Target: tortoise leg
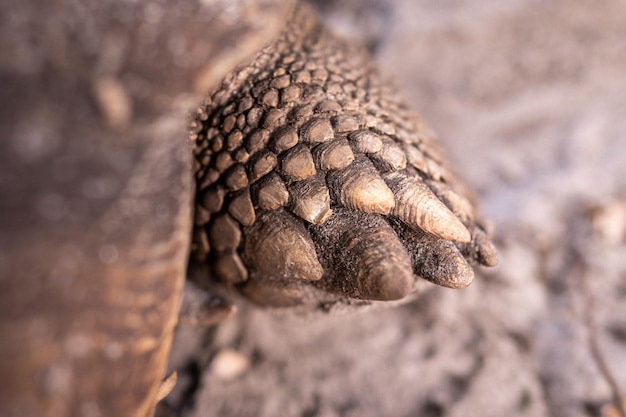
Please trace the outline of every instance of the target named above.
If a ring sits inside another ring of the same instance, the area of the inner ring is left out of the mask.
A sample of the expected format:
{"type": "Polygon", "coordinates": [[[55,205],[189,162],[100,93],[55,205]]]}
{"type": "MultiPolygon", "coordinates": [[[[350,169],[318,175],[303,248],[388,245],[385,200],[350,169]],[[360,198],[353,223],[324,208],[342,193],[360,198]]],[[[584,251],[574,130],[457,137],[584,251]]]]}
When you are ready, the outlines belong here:
{"type": "Polygon", "coordinates": [[[0,269],[0,416],[81,416],[90,415],[145,417],[151,415],[165,368],[185,278],[190,241],[193,184],[190,177],[191,153],[186,137],[188,115],[201,99],[199,91],[210,89],[237,62],[257,50],[277,33],[290,6],[280,1],[246,2],[255,12],[255,25],[219,17],[227,1],[106,1],[88,0],[77,2],[55,0],[43,2],[0,1],[0,25],[4,44],[0,65],[0,269]],[[175,38],[184,48],[169,48],[175,38]],[[243,40],[235,51],[229,45],[243,40]]]}
{"type": "Polygon", "coordinates": [[[216,280],[239,289],[256,303],[286,306],[320,302],[330,293],[347,299],[388,300],[401,298],[409,294],[417,276],[447,287],[461,288],[470,284],[474,276],[470,264],[495,265],[498,256],[484,231],[473,197],[449,165],[434,136],[417,115],[412,112],[389,81],[374,66],[364,48],[343,42],[322,26],[309,6],[300,2],[278,40],[261,51],[251,61],[231,72],[199,108],[192,130],[197,188],[193,259],[209,265],[216,280]],[[327,295],[309,289],[322,289],[327,295]]]}

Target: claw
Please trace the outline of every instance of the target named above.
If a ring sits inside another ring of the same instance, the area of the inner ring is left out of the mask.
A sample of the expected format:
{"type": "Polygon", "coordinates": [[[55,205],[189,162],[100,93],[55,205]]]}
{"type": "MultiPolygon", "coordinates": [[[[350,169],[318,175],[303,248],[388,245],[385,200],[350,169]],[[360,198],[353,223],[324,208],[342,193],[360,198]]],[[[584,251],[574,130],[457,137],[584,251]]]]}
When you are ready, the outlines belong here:
{"type": "Polygon", "coordinates": [[[354,162],[344,169],[329,172],[327,177],[330,189],[335,191],[338,199],[345,207],[367,213],[375,213],[388,215],[394,207],[395,203],[394,194],[384,182],[371,162],[366,157],[356,158],[354,162]]]}
{"type": "Polygon", "coordinates": [[[451,288],[464,288],[472,283],[474,276],[473,270],[453,242],[441,239],[420,231],[409,230],[401,225],[396,225],[395,229],[411,254],[413,269],[415,274],[438,285],[451,288]]]}
{"type": "Polygon", "coordinates": [[[310,223],[318,224],[322,224],[331,216],[332,212],[330,205],[330,196],[323,177],[321,176],[316,176],[307,180],[296,182],[289,187],[289,191],[291,195],[291,201],[290,210],[295,214],[310,223]]]}
{"type": "Polygon", "coordinates": [[[351,297],[372,300],[391,300],[400,299],[408,295],[414,282],[410,257],[405,248],[392,229],[384,219],[376,215],[350,212],[346,210],[337,210],[333,216],[322,226],[313,227],[314,238],[321,247],[331,247],[330,242],[334,243],[336,249],[331,253],[326,252],[327,260],[335,271],[330,277],[330,281],[325,283],[331,291],[340,292],[351,297]]]}
{"type": "Polygon", "coordinates": [[[268,212],[258,217],[254,225],[244,229],[245,240],[243,252],[244,259],[250,271],[250,275],[259,274],[271,277],[312,281],[320,280],[324,271],[318,260],[314,245],[308,232],[300,221],[284,210],[280,209],[268,212]]]}
{"type": "Polygon", "coordinates": [[[471,242],[460,246],[461,252],[470,259],[474,260],[480,264],[486,266],[496,266],[499,260],[496,248],[490,240],[489,237],[480,227],[477,226],[472,229],[473,238],[471,242]]]}
{"type": "Polygon", "coordinates": [[[437,197],[419,177],[411,177],[399,172],[393,172],[384,175],[385,181],[394,192],[396,196],[396,204],[392,214],[408,225],[415,227],[440,238],[460,242],[471,242],[471,235],[463,224],[437,197]]]}

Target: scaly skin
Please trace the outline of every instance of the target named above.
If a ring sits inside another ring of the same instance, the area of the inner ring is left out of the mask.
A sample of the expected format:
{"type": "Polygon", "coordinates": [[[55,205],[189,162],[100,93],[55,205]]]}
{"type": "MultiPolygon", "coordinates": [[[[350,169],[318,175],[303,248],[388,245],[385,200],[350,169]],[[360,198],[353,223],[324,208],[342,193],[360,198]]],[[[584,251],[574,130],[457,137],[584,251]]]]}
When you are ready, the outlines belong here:
{"type": "MultiPolygon", "coordinates": [[[[184,127],[186,110],[238,61],[273,36],[289,6],[270,2],[237,2],[242,16],[220,20],[222,9],[235,10],[231,1],[75,2],[59,1],[0,2],[3,43],[0,112],[0,200],[2,207],[0,221],[0,372],[6,382],[0,392],[0,415],[74,416],[89,413],[143,417],[151,414],[164,373],[185,276],[191,192],[186,142],[177,140],[184,127]]],[[[210,260],[213,270],[257,302],[281,305],[323,300],[338,293],[354,299],[401,297],[412,284],[411,263],[418,275],[452,286],[466,284],[471,276],[462,255],[489,265],[494,256],[465,193],[444,164],[423,127],[380,79],[362,50],[339,42],[323,30],[305,7],[299,9],[280,41],[222,84],[199,117],[196,146],[199,206],[210,205],[198,210],[194,256],[201,261],[210,260]],[[443,223],[424,216],[434,199],[421,200],[421,210],[410,209],[409,198],[417,188],[405,178],[419,179],[447,203],[472,233],[472,244],[454,244],[448,238],[464,240],[464,227],[434,227],[443,223]],[[228,103],[246,106],[236,93],[253,99],[242,125],[229,128],[228,103]],[[235,189],[246,180],[251,186],[224,194],[222,205],[217,184],[235,189]],[[403,226],[417,221],[440,238],[403,226]],[[225,169],[229,157],[242,162],[222,174],[207,167],[225,169]],[[243,148],[236,144],[235,127],[241,131],[243,148]],[[264,86],[262,78],[276,78],[274,85],[264,86]],[[252,213],[244,189],[251,190],[252,213]],[[280,65],[290,76],[280,79],[280,65]]],[[[211,324],[233,312],[231,305],[210,299],[197,310],[184,308],[188,324],[211,324]]]]}
{"type": "MultiPolygon", "coordinates": [[[[151,417],[165,370],[185,280],[190,241],[193,185],[190,175],[192,155],[185,137],[189,113],[229,70],[277,36],[291,6],[279,0],[213,1],[192,0],[128,1],[9,0],[0,2],[0,138],[0,344],[0,416],[70,417],[91,415],[137,417],[151,417]]],[[[207,311],[200,310],[180,321],[207,325],[228,314],[230,307],[208,301],[207,311]]]]}
{"type": "Polygon", "coordinates": [[[469,192],[452,171],[432,133],[408,107],[390,83],[382,77],[363,48],[342,41],[324,29],[309,6],[300,3],[279,39],[255,56],[252,61],[230,73],[199,110],[192,131],[197,189],[192,257],[195,262],[209,263],[214,278],[237,288],[256,303],[278,306],[317,303],[336,293],[347,299],[393,300],[405,297],[413,288],[416,275],[446,287],[461,288],[469,285],[474,277],[470,262],[490,266],[498,260],[469,192]]]}

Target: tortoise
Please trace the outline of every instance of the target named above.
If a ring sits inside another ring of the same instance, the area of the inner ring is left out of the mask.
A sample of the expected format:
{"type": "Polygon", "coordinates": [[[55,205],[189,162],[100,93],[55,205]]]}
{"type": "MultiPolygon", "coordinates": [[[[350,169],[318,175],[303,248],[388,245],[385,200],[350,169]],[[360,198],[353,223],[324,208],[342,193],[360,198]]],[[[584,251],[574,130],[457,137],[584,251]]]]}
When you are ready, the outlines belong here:
{"type": "MultiPolygon", "coordinates": [[[[449,287],[466,287],[474,276],[468,263],[495,264],[496,254],[470,194],[450,168],[429,129],[409,109],[371,63],[363,48],[342,42],[320,25],[309,6],[280,0],[159,2],[85,1],[80,4],[57,0],[49,2],[5,2],[0,5],[4,46],[2,57],[0,183],[0,372],[4,377],[0,396],[0,414],[9,416],[106,415],[147,416],[153,412],[180,308],[188,258],[203,272],[197,282],[208,287],[216,282],[241,293],[260,305],[289,306],[404,298],[413,289],[416,275],[449,287]],[[212,90],[195,117],[191,143],[183,139],[190,112],[212,90]]],[[[208,323],[226,315],[219,307],[200,320],[208,323]]]]}
{"type": "Polygon", "coordinates": [[[192,129],[196,191],[192,260],[210,265],[209,276],[235,288],[259,304],[282,306],[325,303],[335,295],[345,301],[351,299],[388,301],[404,298],[411,292],[417,276],[446,287],[461,288],[470,284],[474,275],[469,262],[493,266],[497,258],[483,222],[477,215],[471,194],[454,173],[431,130],[408,107],[399,94],[371,62],[364,48],[340,40],[320,24],[310,6],[299,2],[279,38],[248,61],[230,72],[199,108],[192,129]]]}

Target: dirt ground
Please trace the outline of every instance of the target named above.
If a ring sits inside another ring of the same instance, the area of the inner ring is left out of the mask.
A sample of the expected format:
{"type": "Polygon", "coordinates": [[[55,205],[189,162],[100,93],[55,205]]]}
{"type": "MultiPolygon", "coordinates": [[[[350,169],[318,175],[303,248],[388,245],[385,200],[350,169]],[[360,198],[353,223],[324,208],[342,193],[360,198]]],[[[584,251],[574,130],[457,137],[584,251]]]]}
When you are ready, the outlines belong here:
{"type": "Polygon", "coordinates": [[[509,0],[505,2],[440,0],[323,2],[319,5],[330,25],[349,35],[369,43],[382,67],[394,74],[407,99],[440,135],[460,173],[479,195],[485,215],[494,221],[501,258],[498,268],[482,270],[472,286],[462,291],[429,286],[419,299],[403,306],[343,315],[297,318],[240,305],[238,314],[206,335],[190,329],[179,331],[171,366],[179,370],[179,384],[161,407],[161,414],[193,417],[224,416],[317,416],[321,417],[440,416],[620,416],[612,401],[616,386],[626,387],[626,23],[625,1],[509,0]]]}

